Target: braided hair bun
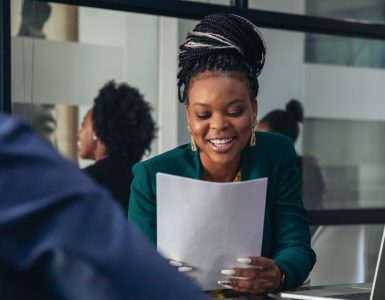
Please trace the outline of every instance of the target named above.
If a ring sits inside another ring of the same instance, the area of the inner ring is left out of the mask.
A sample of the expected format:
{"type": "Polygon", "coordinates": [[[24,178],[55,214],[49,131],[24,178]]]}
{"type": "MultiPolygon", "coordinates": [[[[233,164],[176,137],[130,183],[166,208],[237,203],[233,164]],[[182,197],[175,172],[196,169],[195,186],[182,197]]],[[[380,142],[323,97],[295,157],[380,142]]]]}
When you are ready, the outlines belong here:
{"type": "Polygon", "coordinates": [[[301,104],[298,100],[294,99],[291,99],[286,105],[286,112],[290,115],[293,120],[294,121],[300,123],[298,122],[303,122],[303,114],[304,114],[302,105],[301,104]]]}
{"type": "Polygon", "coordinates": [[[261,73],[265,60],[265,43],[259,31],[255,25],[246,19],[237,15],[231,14],[213,14],[207,16],[195,27],[193,31],[188,33],[185,43],[180,46],[179,63],[178,83],[179,101],[186,102],[189,81],[198,74],[205,71],[238,72],[243,73],[250,82],[252,92],[256,96],[258,92],[258,82],[257,77],[261,73]]]}

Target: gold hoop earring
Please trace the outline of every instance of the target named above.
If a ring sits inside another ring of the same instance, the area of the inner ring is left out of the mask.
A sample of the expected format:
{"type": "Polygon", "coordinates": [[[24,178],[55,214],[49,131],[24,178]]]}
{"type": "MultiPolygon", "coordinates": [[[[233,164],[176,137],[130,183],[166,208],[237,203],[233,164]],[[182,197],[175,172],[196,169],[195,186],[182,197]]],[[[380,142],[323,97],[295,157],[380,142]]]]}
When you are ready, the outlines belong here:
{"type": "Polygon", "coordinates": [[[197,151],[197,147],[193,137],[192,134],[190,126],[187,127],[189,128],[187,128],[190,134],[191,144],[191,149],[193,152],[197,151]]]}
{"type": "Polygon", "coordinates": [[[256,131],[257,121],[255,120],[252,125],[251,132],[252,130],[250,141],[250,146],[253,147],[256,145],[256,133],[255,133],[256,131]]]}

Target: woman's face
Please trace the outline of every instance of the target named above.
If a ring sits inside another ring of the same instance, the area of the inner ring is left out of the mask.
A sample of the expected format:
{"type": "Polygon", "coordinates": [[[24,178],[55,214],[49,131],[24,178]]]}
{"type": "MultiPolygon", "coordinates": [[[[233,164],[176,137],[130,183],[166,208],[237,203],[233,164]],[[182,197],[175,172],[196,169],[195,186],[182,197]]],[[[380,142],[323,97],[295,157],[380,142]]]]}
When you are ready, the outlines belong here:
{"type": "Polygon", "coordinates": [[[188,102],[186,106],[186,111],[188,123],[191,128],[193,137],[200,151],[200,156],[202,164],[206,167],[222,165],[224,166],[239,163],[241,152],[250,139],[253,120],[256,120],[257,108],[256,101],[252,98],[248,80],[243,80],[241,76],[234,76],[224,73],[206,71],[191,79],[188,92],[188,102]]]}
{"type": "Polygon", "coordinates": [[[84,117],[82,122],[81,127],[78,133],[78,148],[79,156],[84,159],[95,159],[95,156],[96,142],[94,138],[95,134],[92,127],[92,110],[89,110],[84,117]]]}

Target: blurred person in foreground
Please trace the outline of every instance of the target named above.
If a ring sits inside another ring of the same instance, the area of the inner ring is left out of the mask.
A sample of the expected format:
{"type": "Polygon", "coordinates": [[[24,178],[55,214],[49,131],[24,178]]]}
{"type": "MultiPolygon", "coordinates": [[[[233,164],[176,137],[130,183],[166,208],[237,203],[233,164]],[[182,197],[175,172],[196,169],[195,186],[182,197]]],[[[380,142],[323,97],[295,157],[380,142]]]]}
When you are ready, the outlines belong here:
{"type": "Polygon", "coordinates": [[[35,135],[29,127],[13,118],[0,114],[0,189],[1,193],[0,210],[0,299],[64,299],[72,300],[163,299],[206,299],[199,289],[170,266],[127,220],[121,210],[104,189],[99,187],[73,165],[62,157],[49,145],[35,135]]]}

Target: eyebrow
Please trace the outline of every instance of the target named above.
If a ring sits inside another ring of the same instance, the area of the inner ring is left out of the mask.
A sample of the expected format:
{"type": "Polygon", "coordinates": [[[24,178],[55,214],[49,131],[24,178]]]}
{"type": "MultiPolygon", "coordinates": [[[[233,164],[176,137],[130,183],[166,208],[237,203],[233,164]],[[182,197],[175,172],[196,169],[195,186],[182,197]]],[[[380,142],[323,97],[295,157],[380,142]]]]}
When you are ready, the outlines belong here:
{"type": "MultiPolygon", "coordinates": [[[[238,102],[243,102],[243,100],[241,99],[236,99],[232,100],[225,104],[230,105],[232,105],[237,103],[238,102]]],[[[206,107],[210,105],[201,102],[197,102],[192,105],[193,106],[204,106],[206,107]]]]}

